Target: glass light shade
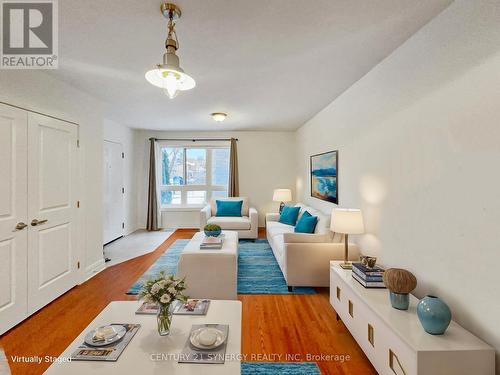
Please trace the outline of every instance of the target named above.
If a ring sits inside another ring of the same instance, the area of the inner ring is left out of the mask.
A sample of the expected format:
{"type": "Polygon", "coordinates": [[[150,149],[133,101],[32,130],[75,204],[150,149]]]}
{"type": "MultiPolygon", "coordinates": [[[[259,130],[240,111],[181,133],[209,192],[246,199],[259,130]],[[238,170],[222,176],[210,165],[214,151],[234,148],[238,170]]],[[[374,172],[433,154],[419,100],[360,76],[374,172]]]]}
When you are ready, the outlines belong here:
{"type": "Polygon", "coordinates": [[[357,209],[333,209],[331,216],[331,222],[330,227],[331,231],[336,233],[351,234],[360,234],[364,233],[364,229],[363,218],[361,210],[357,209]]]}
{"type": "Polygon", "coordinates": [[[217,122],[222,122],[226,119],[227,115],[228,114],[220,112],[218,113],[212,113],[211,115],[214,121],[215,120],[217,122]]]}
{"type": "Polygon", "coordinates": [[[273,201],[280,202],[290,202],[292,199],[292,194],[290,189],[275,189],[273,193],[273,201]]]}
{"type": "Polygon", "coordinates": [[[175,97],[179,91],[183,91],[193,89],[196,85],[194,79],[182,71],[178,70],[170,69],[166,69],[161,67],[159,67],[148,71],[145,75],[146,80],[153,85],[162,88],[165,92],[171,99],[175,97]]]}

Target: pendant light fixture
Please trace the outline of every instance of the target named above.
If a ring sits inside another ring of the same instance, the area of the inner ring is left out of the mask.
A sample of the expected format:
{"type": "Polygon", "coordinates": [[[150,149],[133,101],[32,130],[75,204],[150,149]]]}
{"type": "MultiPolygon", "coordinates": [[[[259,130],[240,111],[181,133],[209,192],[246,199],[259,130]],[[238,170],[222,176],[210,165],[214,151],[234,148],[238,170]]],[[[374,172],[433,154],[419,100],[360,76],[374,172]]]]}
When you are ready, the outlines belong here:
{"type": "Polygon", "coordinates": [[[174,20],[181,17],[181,10],[175,4],[169,3],[162,3],[160,8],[162,13],[168,20],[168,35],[165,43],[166,51],[163,56],[163,63],[158,65],[153,69],[148,71],[145,75],[146,80],[153,85],[162,88],[167,96],[172,100],[181,91],[189,90],[195,87],[196,84],[193,78],[186,74],[179,64],[179,58],[176,54],[179,45],[176,33],[174,20]]]}

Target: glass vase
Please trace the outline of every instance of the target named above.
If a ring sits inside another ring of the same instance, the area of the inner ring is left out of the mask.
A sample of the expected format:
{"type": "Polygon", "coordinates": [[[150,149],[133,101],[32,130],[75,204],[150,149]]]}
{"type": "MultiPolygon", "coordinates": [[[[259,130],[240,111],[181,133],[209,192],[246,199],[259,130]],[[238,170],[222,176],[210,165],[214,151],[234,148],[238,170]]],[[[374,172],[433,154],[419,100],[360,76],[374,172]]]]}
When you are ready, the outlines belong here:
{"type": "Polygon", "coordinates": [[[157,324],[158,332],[160,336],[164,336],[169,335],[172,321],[171,303],[167,305],[160,305],[157,315],[157,324]]]}

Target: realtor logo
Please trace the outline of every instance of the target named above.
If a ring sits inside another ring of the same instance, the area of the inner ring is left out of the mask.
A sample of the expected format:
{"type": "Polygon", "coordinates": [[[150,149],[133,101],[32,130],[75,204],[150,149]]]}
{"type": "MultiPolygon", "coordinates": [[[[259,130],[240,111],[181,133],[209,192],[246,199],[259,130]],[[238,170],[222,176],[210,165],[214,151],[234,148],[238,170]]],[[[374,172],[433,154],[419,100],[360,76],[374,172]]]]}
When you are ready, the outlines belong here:
{"type": "Polygon", "coordinates": [[[0,0],[1,39],[0,68],[5,69],[57,69],[58,55],[57,0],[0,0]]]}

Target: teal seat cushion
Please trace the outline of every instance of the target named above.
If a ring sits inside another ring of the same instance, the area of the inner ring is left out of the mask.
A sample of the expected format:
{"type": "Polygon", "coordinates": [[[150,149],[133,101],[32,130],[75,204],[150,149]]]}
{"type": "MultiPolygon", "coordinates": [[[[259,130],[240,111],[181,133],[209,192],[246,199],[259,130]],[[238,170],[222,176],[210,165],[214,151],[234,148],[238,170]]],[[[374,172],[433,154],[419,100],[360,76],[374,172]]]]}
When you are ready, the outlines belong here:
{"type": "Polygon", "coordinates": [[[297,223],[294,229],[294,232],[299,233],[314,233],[318,220],[318,216],[313,216],[307,211],[305,211],[300,218],[297,223]]]}
{"type": "Polygon", "coordinates": [[[287,206],[284,206],[282,211],[280,215],[279,222],[285,224],[295,226],[298,216],[300,209],[300,207],[287,206]]]}
{"type": "Polygon", "coordinates": [[[236,200],[232,201],[226,200],[216,200],[216,217],[242,217],[241,212],[243,201],[241,200],[236,201],[236,200]]]}

